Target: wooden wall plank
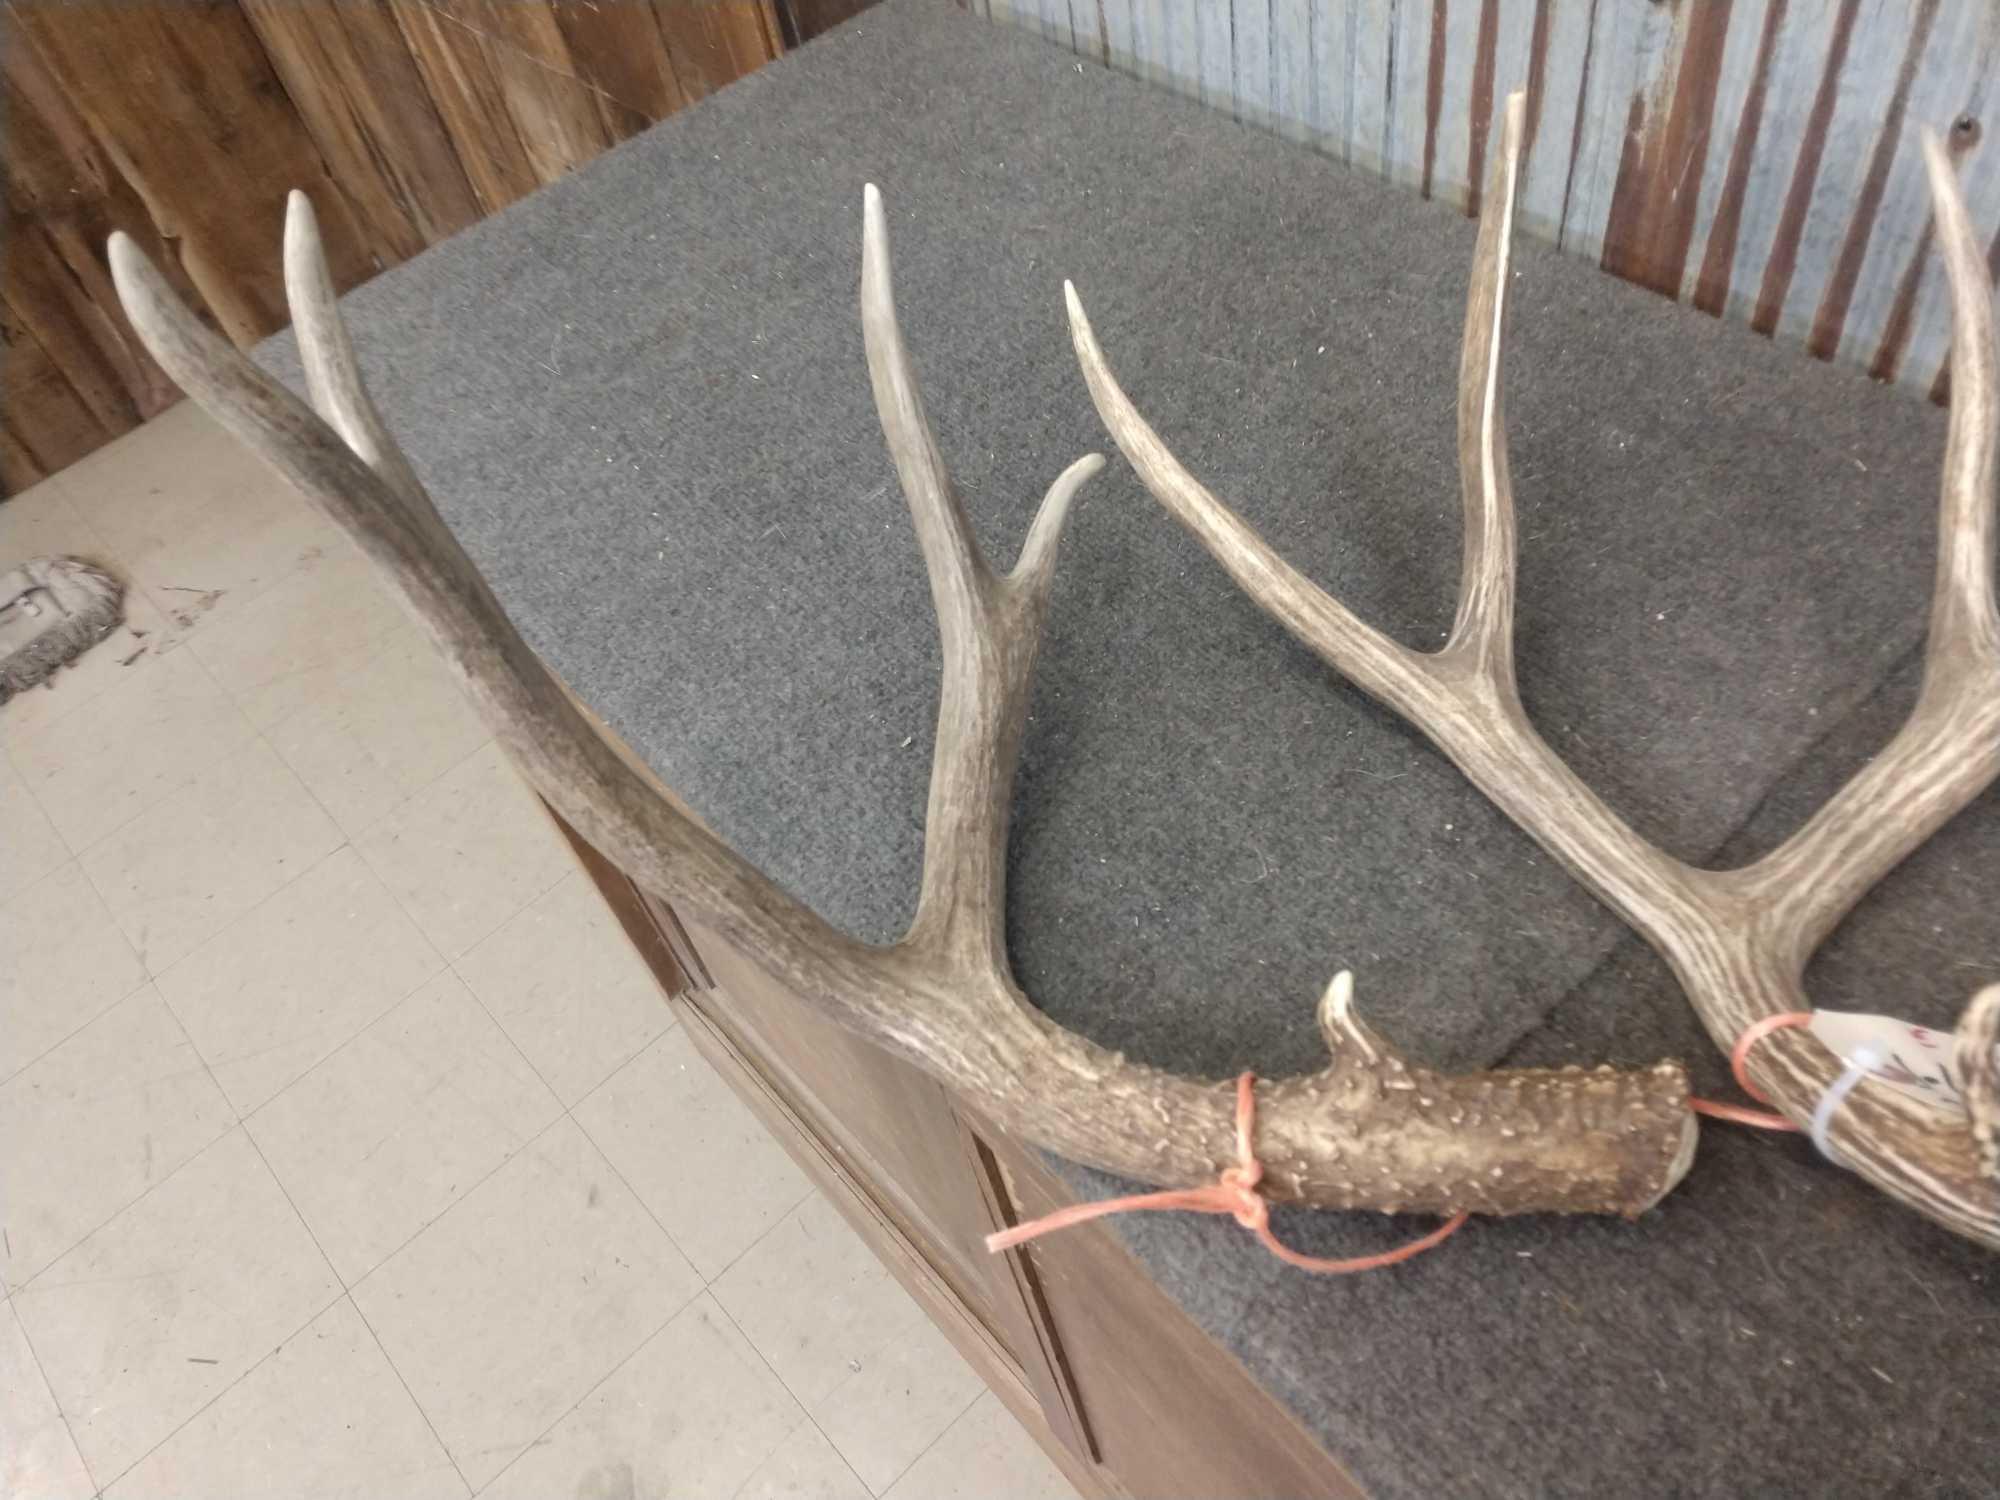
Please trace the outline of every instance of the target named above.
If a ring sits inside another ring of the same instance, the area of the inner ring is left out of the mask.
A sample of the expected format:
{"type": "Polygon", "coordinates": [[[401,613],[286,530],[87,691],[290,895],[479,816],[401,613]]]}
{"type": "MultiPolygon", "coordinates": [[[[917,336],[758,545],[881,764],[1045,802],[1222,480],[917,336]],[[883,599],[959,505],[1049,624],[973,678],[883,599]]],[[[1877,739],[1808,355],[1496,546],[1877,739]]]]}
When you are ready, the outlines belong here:
{"type": "Polygon", "coordinates": [[[131,388],[134,368],[117,358],[125,352],[115,330],[106,328],[101,311],[90,302],[38,224],[10,217],[6,231],[7,247],[0,259],[0,299],[25,331],[31,335],[106,435],[129,429],[142,419],[131,388]]]}
{"type": "MultiPolygon", "coordinates": [[[[4,90],[7,149],[0,157],[0,190],[10,228],[0,252],[9,277],[35,278],[36,269],[14,267],[15,259],[51,254],[67,275],[54,295],[63,303],[88,302],[94,316],[79,319],[93,346],[74,357],[100,360],[117,372],[139,417],[151,416],[178,399],[178,392],[129,329],[117,307],[104,246],[113,228],[131,233],[190,301],[199,303],[198,293],[166,246],[138,194],[101,149],[11,11],[0,11],[0,85],[4,90]]],[[[32,323],[34,310],[21,306],[16,310],[32,323]]],[[[51,318],[69,316],[57,308],[51,318]]]]}
{"type": "Polygon", "coordinates": [[[538,172],[522,140],[504,90],[478,34],[453,21],[424,0],[388,0],[400,30],[483,211],[491,214],[539,186],[538,172]]]}
{"type": "Polygon", "coordinates": [[[242,9],[329,168],[367,229],[372,243],[386,258],[405,259],[481,217],[480,204],[396,21],[384,0],[240,0],[242,9]]]}
{"type": "MultiPolygon", "coordinates": [[[[285,192],[296,185],[314,195],[336,282],[343,289],[472,223],[776,55],[782,37],[772,0],[135,0],[119,5],[0,0],[0,65],[8,145],[0,175],[0,298],[10,353],[9,413],[0,426],[0,495],[179,398],[122,320],[103,249],[113,228],[132,233],[193,306],[241,343],[275,330],[285,318],[279,250],[285,192]]],[[[791,0],[793,30],[812,34],[864,7],[870,0],[791,0]]],[[[1067,17],[1069,0],[1044,0],[1067,17]]]]}
{"type": "Polygon", "coordinates": [[[663,118],[688,102],[676,75],[670,53],[651,6],[640,0],[608,5],[599,0],[552,0],[551,10],[578,76],[649,124],[663,118]]]}
{"type": "Polygon", "coordinates": [[[539,184],[553,181],[599,154],[631,131],[630,123],[608,119],[600,93],[577,77],[562,29],[548,6],[520,4],[507,0],[425,0],[450,28],[455,28],[475,46],[486,63],[539,184]]]}
{"type": "Polygon", "coordinates": [[[279,256],[285,190],[296,185],[314,190],[335,284],[348,288],[372,272],[379,262],[375,247],[368,244],[239,6],[222,0],[176,5],[69,6],[38,0],[13,0],[11,10],[110,160],[136,191],[210,309],[233,339],[246,344],[285,323],[279,256]],[[189,149],[199,141],[221,149],[189,149]]]}
{"type": "Polygon", "coordinates": [[[11,488],[20,488],[60,469],[98,447],[115,432],[98,419],[33,333],[8,309],[0,305],[0,412],[0,423],[9,438],[0,457],[0,480],[11,488]]]}
{"type": "Polygon", "coordinates": [[[777,55],[780,45],[777,18],[769,0],[652,0],[658,27],[671,53],[680,86],[689,101],[698,100],[777,55]]]}

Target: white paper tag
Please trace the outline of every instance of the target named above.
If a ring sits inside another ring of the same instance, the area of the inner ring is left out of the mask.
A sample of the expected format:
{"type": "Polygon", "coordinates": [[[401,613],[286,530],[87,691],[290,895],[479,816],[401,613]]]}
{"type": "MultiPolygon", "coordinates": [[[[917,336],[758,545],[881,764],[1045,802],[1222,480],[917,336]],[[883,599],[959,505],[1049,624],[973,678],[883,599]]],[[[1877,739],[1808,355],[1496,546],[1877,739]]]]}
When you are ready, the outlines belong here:
{"type": "Polygon", "coordinates": [[[1928,1103],[1942,1113],[1964,1118],[1968,1112],[1952,1065],[1953,1036],[1882,1015],[1815,1010],[1808,1030],[1845,1062],[1853,1064],[1857,1051],[1864,1048],[1876,1059],[1864,1076],[1928,1103]]]}

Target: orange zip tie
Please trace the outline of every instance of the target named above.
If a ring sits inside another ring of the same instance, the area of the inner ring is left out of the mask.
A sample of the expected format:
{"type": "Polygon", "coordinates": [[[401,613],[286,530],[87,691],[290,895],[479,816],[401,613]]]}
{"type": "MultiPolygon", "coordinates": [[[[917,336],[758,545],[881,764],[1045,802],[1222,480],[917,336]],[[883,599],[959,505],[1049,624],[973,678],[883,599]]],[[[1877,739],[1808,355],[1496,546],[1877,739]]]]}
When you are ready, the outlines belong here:
{"type": "MultiPolygon", "coordinates": [[[[1813,1017],[1809,1011],[1769,1015],[1748,1026],[1738,1039],[1731,1053],[1731,1071],[1739,1089],[1752,1098],[1768,1104],[1771,1100],[1748,1079],[1745,1065],[1751,1047],[1776,1030],[1809,1025],[1813,1017]]],[[[1801,1128],[1784,1116],[1693,1097],[1689,1103],[1697,1113],[1761,1129],[1796,1132],[1801,1128]]]]}
{"type": "Polygon", "coordinates": [[[1394,1265],[1436,1246],[1464,1225],[1469,1215],[1461,1210],[1428,1235],[1387,1252],[1344,1259],[1325,1259],[1303,1255],[1280,1242],[1269,1227],[1270,1206],[1258,1189],[1264,1170],[1253,1149],[1255,1074],[1246,1070],[1237,1081],[1236,1133],[1239,1163],[1222,1171],[1217,1182],[1194,1188],[1139,1194],[1064,1207],[1042,1217],[986,1237],[988,1251],[996,1254],[1048,1233],[1111,1214],[1139,1211],[1179,1211],[1229,1215],[1256,1235],[1269,1253],[1297,1268],[1318,1274],[1348,1274],[1394,1265]]]}

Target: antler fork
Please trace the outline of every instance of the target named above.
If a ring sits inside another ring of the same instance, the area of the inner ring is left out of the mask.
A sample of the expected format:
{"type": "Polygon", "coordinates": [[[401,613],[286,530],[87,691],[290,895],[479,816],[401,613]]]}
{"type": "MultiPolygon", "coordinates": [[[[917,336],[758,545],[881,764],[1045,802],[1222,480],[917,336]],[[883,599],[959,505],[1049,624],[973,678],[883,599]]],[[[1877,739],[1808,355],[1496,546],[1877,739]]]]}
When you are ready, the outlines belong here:
{"type": "MultiPolygon", "coordinates": [[[[885,436],[907,495],[937,609],[945,665],[917,917],[897,944],[871,948],[833,929],[714,836],[581,709],[527,646],[434,507],[368,398],[335,305],[308,202],[293,194],[286,237],[287,286],[317,415],[191,316],[129,239],[112,238],[112,272],[133,325],[168,373],[221,422],[332,516],[377,563],[470,691],[472,699],[538,792],[650,892],[700,912],[783,982],[844,1025],[946,1082],[1001,1127],[1083,1162],[1166,1187],[1205,1183],[1236,1161],[1234,1087],[1136,1064],[1058,1025],[1035,1009],[1013,980],[1003,943],[1005,840],[1010,790],[1061,525],[1076,491],[1101,462],[1093,455],[1070,466],[1051,486],[1012,573],[996,574],[979,552],[930,430],[895,316],[881,197],[865,193],[861,308],[871,378],[885,436]]],[[[1684,1072],[1671,1062],[1641,1071],[1519,1070],[1449,1077],[1409,1065],[1359,1021],[1338,978],[1317,1013],[1332,1059],[1320,1072],[1258,1085],[1256,1147],[1270,1197],[1329,1207],[1502,1214],[1545,1210],[1638,1213],[1685,1173],[1696,1136],[1684,1072]]]]}
{"type": "MultiPolygon", "coordinates": [[[[1922,143],[1953,302],[1952,396],[1940,513],[1939,554],[1922,692],[1912,716],[1888,746],[1782,846],[1745,869],[1711,872],[1686,865],[1638,836],[1563,762],[1533,728],[1518,694],[1512,656],[1515,528],[1502,418],[1500,357],[1526,96],[1507,100],[1500,153],[1479,230],[1459,385],[1458,434],[1464,508],[1464,567],[1455,625],[1441,650],[1420,654],[1378,633],[1297,571],[1178,462],[1115,381],[1073,287],[1065,286],[1074,344],[1090,392],[1106,427],[1153,495],[1194,534],[1252,599],[1314,653],[1420,728],[1475,785],[1666,957],[1710,1035],[1725,1052],[1759,1019],[1807,1009],[1802,978],[1810,954],[1869,888],[2000,775],[2000,616],[1995,605],[1995,435],[2000,416],[1989,277],[1944,146],[1928,131],[1922,143]]],[[[1829,1138],[1841,1161],[1886,1192],[1961,1234],[2000,1247],[2000,1056],[2000,985],[1977,994],[1960,1023],[1957,1052],[1971,1128],[1893,1089],[1860,1087],[1835,1117],[1829,1138]]],[[[1749,1073],[1793,1122],[1805,1123],[1844,1065],[1812,1036],[1790,1029],[1774,1034],[1750,1055],[1749,1073]]]]}

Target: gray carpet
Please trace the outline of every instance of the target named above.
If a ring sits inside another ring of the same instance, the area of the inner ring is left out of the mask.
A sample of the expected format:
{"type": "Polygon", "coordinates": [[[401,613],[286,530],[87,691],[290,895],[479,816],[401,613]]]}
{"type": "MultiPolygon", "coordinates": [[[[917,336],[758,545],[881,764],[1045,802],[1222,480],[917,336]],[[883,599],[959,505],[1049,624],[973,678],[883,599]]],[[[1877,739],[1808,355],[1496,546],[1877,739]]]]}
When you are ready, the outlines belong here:
{"type": "MultiPolygon", "coordinates": [[[[1107,446],[1070,356],[1058,288],[1073,276],[1120,377],[1179,455],[1307,572],[1407,642],[1435,641],[1449,621],[1459,553],[1452,400],[1472,225],[1449,211],[930,0],[894,0],[357,292],[347,304],[380,397],[445,512],[534,644],[725,837],[834,922],[876,940],[894,937],[913,907],[938,661],[922,568],[870,403],[854,306],[862,182],[887,194],[900,307],[942,443],[983,536],[1008,561],[1046,482],[1077,453],[1107,446]]],[[[1663,967],[1420,740],[1282,637],[1117,464],[1088,489],[1064,550],[1016,802],[1010,946],[1026,986],[1060,1020],[1146,1060],[1211,1074],[1317,1066],[1309,1004],[1334,968],[1353,967],[1365,1015],[1427,1063],[1690,1060],[1708,1089],[1724,1074],[1663,967]]],[[[1398,1271],[1328,1282],[1283,1270],[1225,1221],[1149,1217],[1121,1229],[1167,1287],[1379,1494],[1969,1494],[1996,1487],[2000,1263],[1894,1209],[1790,1141],[1711,1125],[1691,1179],[1643,1223],[1487,1222],[1398,1271]]],[[[1773,844],[1881,743],[1910,694],[1926,594],[1942,413],[1526,246],[1508,348],[1509,416],[1522,539],[1519,663],[1530,708],[1556,748],[1646,833],[1690,860],[1739,860],[1773,844]]],[[[1989,796],[1870,899],[1814,966],[1821,1001],[1948,1025],[1977,983],[2000,977],[2000,806],[1989,796]]],[[[1282,1231],[1310,1251],[1380,1249],[1423,1225],[1288,1214],[1282,1231]]]]}

